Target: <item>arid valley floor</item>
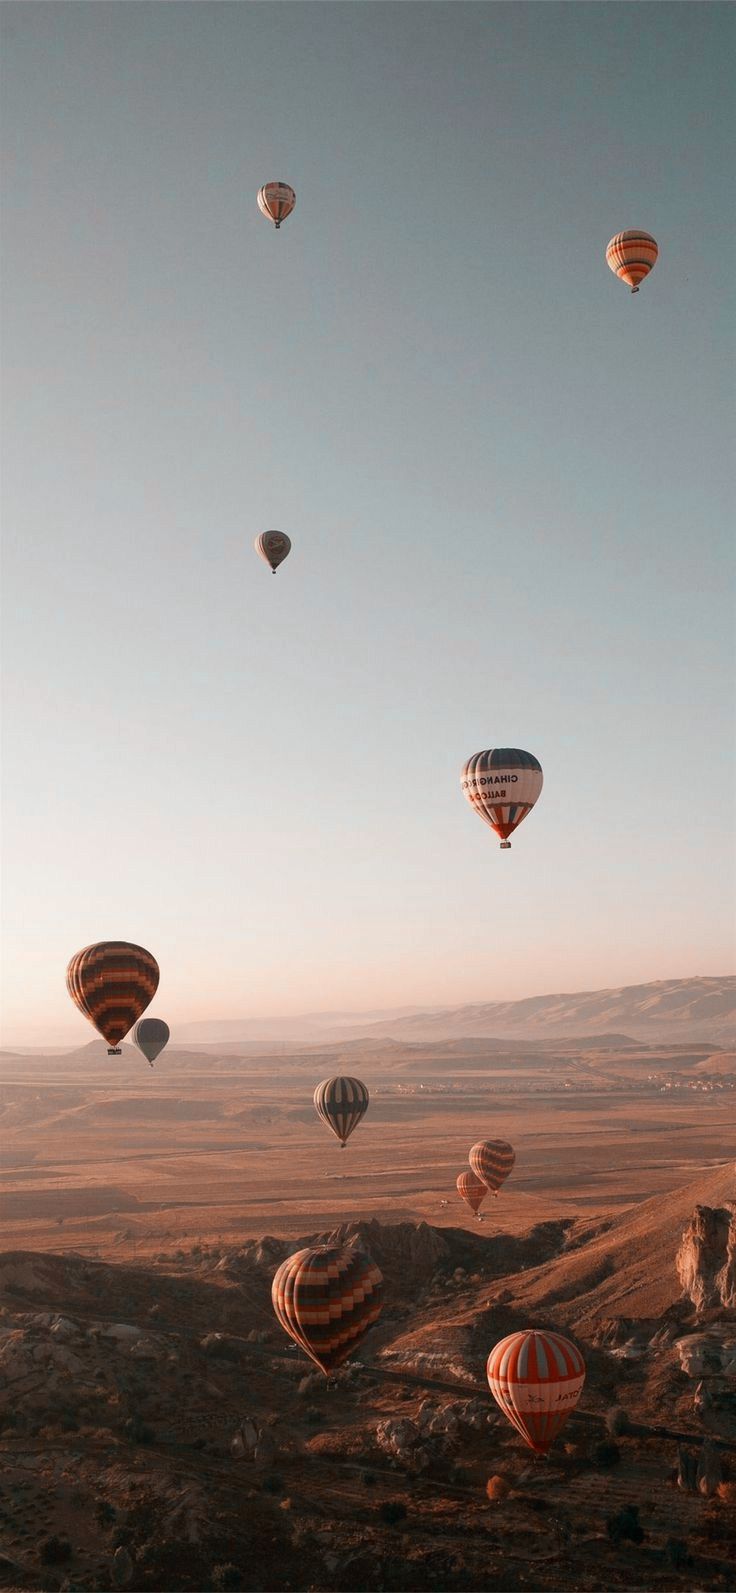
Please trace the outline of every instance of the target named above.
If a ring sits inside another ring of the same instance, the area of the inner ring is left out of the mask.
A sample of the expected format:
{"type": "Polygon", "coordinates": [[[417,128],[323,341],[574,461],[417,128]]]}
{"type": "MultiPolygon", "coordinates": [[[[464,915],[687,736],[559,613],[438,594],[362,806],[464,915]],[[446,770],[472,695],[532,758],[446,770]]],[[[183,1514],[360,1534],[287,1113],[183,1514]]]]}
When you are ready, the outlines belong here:
{"type": "Polygon", "coordinates": [[[3,1066],[0,1393],[0,1584],[7,1588],[302,1589],[732,1587],[736,1571],[736,1256],[724,1248],[722,1297],[713,1296],[714,1260],[693,1217],[697,1206],[727,1213],[736,1199],[736,1060],[723,1044],[636,1041],[616,1034],[555,1041],[361,1039],[332,1046],[258,1043],[169,1048],[152,1071],[130,1046],[109,1059],[101,1041],[64,1055],[6,1053],[3,1066]],[[328,1382],[286,1340],[270,1310],[270,1277],[290,1248],[339,1228],[369,1247],[386,1280],[386,1306],[359,1359],[328,1382]],[[536,1461],[494,1406],[485,1383],[486,1354],[503,1334],[521,1325],[557,1326],[581,1344],[589,1369],[581,1406],[547,1461],[536,1461]],[[472,1142],[486,1136],[509,1138],[518,1152],[514,1175],[478,1225],[453,1188],[472,1142]],[[311,1096],[320,1077],[354,1072],[370,1086],[371,1109],[344,1152],[315,1116],[311,1096]]]}

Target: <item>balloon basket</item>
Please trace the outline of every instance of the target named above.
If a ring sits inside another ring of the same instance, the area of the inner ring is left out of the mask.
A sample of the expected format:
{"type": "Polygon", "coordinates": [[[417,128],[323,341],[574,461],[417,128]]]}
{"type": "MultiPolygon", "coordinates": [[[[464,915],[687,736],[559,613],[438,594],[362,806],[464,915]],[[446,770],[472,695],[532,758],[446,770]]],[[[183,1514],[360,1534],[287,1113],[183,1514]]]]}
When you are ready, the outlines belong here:
{"type": "Polygon", "coordinates": [[[502,850],[507,849],[511,849],[511,841],[502,841],[500,844],[500,849],[502,850]]]}
{"type": "Polygon", "coordinates": [[[108,1056],[114,1056],[121,1055],[122,1053],[121,1047],[114,1047],[112,1048],[108,1048],[108,1056]]]}

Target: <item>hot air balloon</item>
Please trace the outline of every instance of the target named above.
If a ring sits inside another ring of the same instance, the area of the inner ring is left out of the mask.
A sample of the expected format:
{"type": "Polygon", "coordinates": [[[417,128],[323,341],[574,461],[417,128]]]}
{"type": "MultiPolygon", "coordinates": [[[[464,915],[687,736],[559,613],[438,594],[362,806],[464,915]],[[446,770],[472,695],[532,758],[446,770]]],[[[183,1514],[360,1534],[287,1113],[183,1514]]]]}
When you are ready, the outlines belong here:
{"type": "Polygon", "coordinates": [[[170,1037],[170,1031],[168,1026],[163,1020],[156,1018],[144,1018],[135,1025],[132,1038],[152,1067],[155,1060],[166,1045],[170,1037]]]}
{"type": "Polygon", "coordinates": [[[476,1143],[469,1152],[468,1161],[473,1174],[490,1190],[496,1194],[511,1172],[515,1163],[515,1153],[512,1146],[504,1140],[490,1140],[476,1143]]]}
{"type": "Polygon", "coordinates": [[[533,755],[522,750],[505,748],[481,751],[469,759],[463,768],[461,776],[462,789],[470,805],[501,839],[501,849],[510,849],[511,844],[508,838],[530,812],[541,792],[543,781],[541,765],[533,755]]]}
{"type": "Polygon", "coordinates": [[[461,1197],[469,1206],[479,1221],[484,1220],[479,1214],[479,1208],[488,1193],[488,1186],[475,1176],[473,1172],[466,1171],[457,1176],[456,1187],[461,1197]]]}
{"type": "Polygon", "coordinates": [[[152,954],[140,946],[122,941],[96,943],[84,948],[71,958],[67,971],[67,989],[74,1002],[108,1043],[108,1054],[119,1054],[119,1043],[150,1003],[157,990],[160,975],[158,965],[152,954]]]}
{"type": "Polygon", "coordinates": [[[257,197],[257,201],[259,208],[266,218],[272,221],[278,231],[282,223],[291,213],[295,207],[296,197],[294,190],[287,184],[282,182],[269,182],[260,188],[257,197]]]}
{"type": "Polygon", "coordinates": [[[314,1093],[314,1105],[319,1115],[337,1137],[343,1150],[348,1139],[366,1112],[369,1102],[369,1093],[366,1087],[360,1080],[345,1076],[337,1076],[320,1082],[314,1093]]]}
{"type": "Polygon", "coordinates": [[[364,1250],[348,1247],[323,1245],[304,1249],[288,1257],[278,1269],[272,1282],[272,1303],[279,1322],[290,1336],[326,1374],[341,1364],[357,1347],[381,1312],[383,1279],[379,1269],[364,1250]]]}
{"type": "Polygon", "coordinates": [[[501,1409],[533,1450],[545,1455],[579,1399],[585,1380],[585,1364],[582,1354],[570,1340],[555,1332],[528,1329],[508,1335],[493,1348],[487,1361],[487,1376],[492,1395],[501,1409]]]}
{"type": "Polygon", "coordinates": [[[618,278],[630,286],[632,293],[638,292],[640,284],[653,268],[658,258],[658,245],[652,236],[640,229],[634,229],[618,233],[610,241],[606,250],[606,259],[610,268],[618,278]]]}
{"type": "Polygon", "coordinates": [[[269,530],[256,537],[254,545],[257,552],[264,561],[270,565],[273,575],[277,568],[288,555],[291,549],[291,542],[289,537],[284,533],[274,530],[269,530]]]}

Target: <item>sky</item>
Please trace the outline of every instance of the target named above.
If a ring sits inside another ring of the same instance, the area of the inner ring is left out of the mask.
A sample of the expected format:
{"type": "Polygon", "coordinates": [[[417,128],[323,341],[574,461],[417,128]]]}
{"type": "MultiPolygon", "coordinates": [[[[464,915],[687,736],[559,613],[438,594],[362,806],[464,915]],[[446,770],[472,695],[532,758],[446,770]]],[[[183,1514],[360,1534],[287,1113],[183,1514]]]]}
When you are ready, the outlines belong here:
{"type": "Polygon", "coordinates": [[[150,948],[162,970],[153,1013],[170,1021],[489,1000],[730,971],[733,946],[733,291],[733,8],[718,4],[53,4],[4,7],[2,109],[4,682],[3,899],[4,1043],[92,1038],[64,990],[68,957],[90,941],[122,937],[150,948]],[[458,773],[471,753],[496,745],[532,750],[544,767],[544,792],[507,853],[463,800],[458,773]],[[610,235],[643,226],[661,245],[655,273],[633,297],[605,266],[610,235]],[[277,234],[256,208],[258,186],[276,178],[295,187],[297,209],[277,234]],[[252,550],[255,536],[270,526],[289,532],[294,550],[274,579],[252,550]]]}

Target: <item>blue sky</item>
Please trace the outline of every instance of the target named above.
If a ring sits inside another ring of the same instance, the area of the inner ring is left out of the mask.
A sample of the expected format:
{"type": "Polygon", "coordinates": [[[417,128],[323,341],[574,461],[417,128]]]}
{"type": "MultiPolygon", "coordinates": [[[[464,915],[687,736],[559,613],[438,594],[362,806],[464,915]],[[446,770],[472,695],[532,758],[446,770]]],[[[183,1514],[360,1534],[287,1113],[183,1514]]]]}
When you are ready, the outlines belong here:
{"type": "Polygon", "coordinates": [[[66,961],[83,943],[118,936],[149,946],[163,969],[155,1011],[169,1020],[504,997],[728,970],[733,909],[733,481],[732,100],[733,10],[723,5],[235,4],[35,5],[5,8],[3,85],[4,973],[7,1038],[86,1034],[63,989],[66,961]],[[463,802],[458,770],[473,751],[519,745],[540,757],[546,787],[508,854],[463,802]],[[653,276],[633,298],[604,264],[608,237],[631,225],[653,232],[662,252],[653,276]],[[257,187],[273,178],[295,186],[297,210],[277,235],[256,210],[257,187]],[[292,555],[274,580],[253,552],[253,537],[273,525],[293,537],[292,555]]]}

